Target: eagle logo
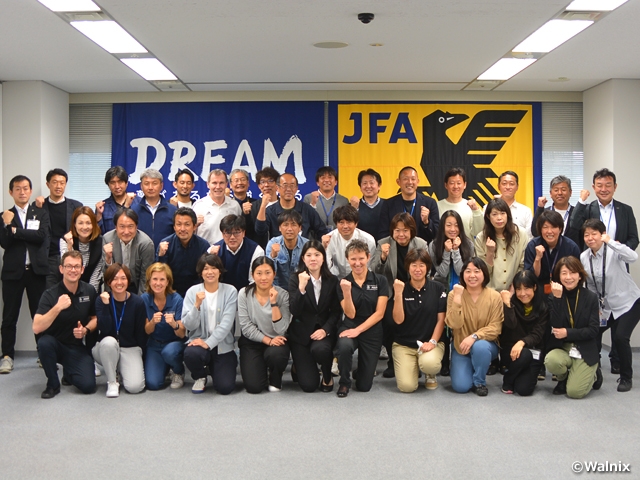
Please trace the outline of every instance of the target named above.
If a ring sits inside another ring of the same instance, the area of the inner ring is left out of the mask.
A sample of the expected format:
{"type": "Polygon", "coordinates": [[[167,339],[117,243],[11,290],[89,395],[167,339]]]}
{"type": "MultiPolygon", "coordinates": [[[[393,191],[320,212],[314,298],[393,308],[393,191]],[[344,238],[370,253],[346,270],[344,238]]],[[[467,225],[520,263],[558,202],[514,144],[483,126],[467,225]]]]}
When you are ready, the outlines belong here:
{"type": "Polygon", "coordinates": [[[489,166],[527,112],[526,110],[486,110],[478,112],[473,118],[457,143],[453,143],[446,132],[450,128],[470,118],[465,114],[454,114],[437,110],[423,118],[423,152],[420,165],[432,185],[423,189],[431,195],[435,194],[438,200],[446,198],[448,194],[444,186],[444,175],[450,168],[461,167],[466,171],[467,189],[480,205],[486,204],[494,195],[499,194],[488,179],[498,177],[489,166]]]}

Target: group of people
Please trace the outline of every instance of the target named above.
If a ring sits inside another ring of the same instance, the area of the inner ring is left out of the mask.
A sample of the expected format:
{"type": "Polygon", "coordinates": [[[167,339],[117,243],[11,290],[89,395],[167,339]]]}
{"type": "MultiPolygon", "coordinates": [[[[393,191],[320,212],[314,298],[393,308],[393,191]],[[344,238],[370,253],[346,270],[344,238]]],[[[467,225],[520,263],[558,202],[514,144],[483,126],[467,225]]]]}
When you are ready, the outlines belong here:
{"type": "Polygon", "coordinates": [[[175,197],[165,199],[163,174],[150,168],[140,174],[142,197],[127,192],[128,173],[119,165],[106,171],[105,182],[112,194],[92,209],[64,196],[68,175],[61,169],[50,170],[46,178],[50,195],[31,201],[32,184],[28,176],[14,176],[8,187],[16,206],[3,212],[0,245],[4,248],[1,374],[12,372],[17,322],[24,290],[27,294],[40,363],[48,380],[41,398],[52,398],[60,392],[60,383],[73,385],[86,394],[96,391],[96,376],[105,371],[108,397],[118,397],[121,384],[128,393],[184,387],[186,368],[192,374],[192,393],[203,393],[211,377],[213,390],[225,396],[235,390],[239,350],[240,374],[247,393],[278,392],[291,356],[291,377],[304,392],[334,391],[334,376],[338,376],[337,397],[346,397],[352,388],[365,392],[371,390],[379,358],[389,359],[382,376],[395,379],[400,392],[417,391],[422,373],[426,390],[438,388],[437,375],[450,377],[453,391],[487,396],[486,375],[501,373],[503,394],[531,395],[548,370],[557,382],[553,393],[580,399],[603,384],[600,355],[602,332],[612,329],[611,371],[620,375],[617,391],[629,391],[632,386],[631,334],[640,317],[640,295],[627,266],[637,259],[638,233],[632,208],[613,199],[616,175],[604,168],[593,175],[594,202],[588,203],[589,190],[582,190],[577,206],[570,206],[571,180],[561,175],[551,181],[550,198],[540,197],[535,213],[515,200],[519,176],[510,170],[499,175],[499,194],[482,209],[474,199],[463,199],[467,178],[462,168],[450,168],[443,180],[449,196],[438,201],[419,192],[419,174],[413,167],[402,167],[396,180],[400,193],[386,200],[379,197],[383,178],[373,169],[362,170],[357,178],[363,196],[349,199],[335,192],[339,175],[332,167],[321,167],[314,177],[319,189],[298,200],[296,176],[267,167],[256,173],[261,198],[249,197],[250,175],[243,170],[211,170],[207,195],[193,202],[194,174],[185,168],[174,177],[175,197]],[[63,367],[60,381],[57,364],[63,367]]]}

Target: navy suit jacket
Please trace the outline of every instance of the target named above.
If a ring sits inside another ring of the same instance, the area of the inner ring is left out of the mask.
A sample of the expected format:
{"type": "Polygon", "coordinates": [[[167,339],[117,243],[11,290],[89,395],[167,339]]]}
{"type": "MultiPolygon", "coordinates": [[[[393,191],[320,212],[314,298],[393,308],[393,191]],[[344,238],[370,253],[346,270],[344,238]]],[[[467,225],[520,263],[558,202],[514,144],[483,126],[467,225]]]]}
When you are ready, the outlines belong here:
{"type": "MultiPolygon", "coordinates": [[[[417,236],[423,239],[429,243],[435,238],[439,225],[440,217],[437,205],[434,199],[424,194],[418,193],[416,197],[416,204],[413,210],[413,217],[416,222],[417,230],[417,236]],[[420,213],[422,205],[429,209],[429,222],[427,226],[422,222],[420,213]]],[[[397,214],[405,212],[405,207],[401,193],[388,199],[383,203],[380,218],[379,237],[383,238],[391,235],[389,230],[392,218],[397,214]]]]}

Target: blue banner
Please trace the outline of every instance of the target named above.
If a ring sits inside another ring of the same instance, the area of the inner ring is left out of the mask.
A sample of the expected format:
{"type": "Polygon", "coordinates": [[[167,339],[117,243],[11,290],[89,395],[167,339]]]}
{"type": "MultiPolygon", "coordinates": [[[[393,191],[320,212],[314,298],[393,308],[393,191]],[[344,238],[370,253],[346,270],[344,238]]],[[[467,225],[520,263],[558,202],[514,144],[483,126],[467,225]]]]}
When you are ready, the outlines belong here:
{"type": "Polygon", "coordinates": [[[237,167],[248,171],[252,181],[248,195],[255,198],[261,194],[255,182],[255,173],[264,167],[271,166],[281,173],[287,172],[295,175],[299,184],[298,199],[316,189],[315,173],[324,163],[324,102],[214,102],[208,103],[163,103],[113,104],[112,149],[112,165],[122,165],[129,174],[129,191],[140,193],[140,173],[147,168],[155,168],[163,174],[166,199],[176,194],[172,185],[176,172],[187,167],[195,174],[196,183],[191,198],[199,198],[209,193],[206,183],[210,170],[223,169],[228,173],[237,167]]]}

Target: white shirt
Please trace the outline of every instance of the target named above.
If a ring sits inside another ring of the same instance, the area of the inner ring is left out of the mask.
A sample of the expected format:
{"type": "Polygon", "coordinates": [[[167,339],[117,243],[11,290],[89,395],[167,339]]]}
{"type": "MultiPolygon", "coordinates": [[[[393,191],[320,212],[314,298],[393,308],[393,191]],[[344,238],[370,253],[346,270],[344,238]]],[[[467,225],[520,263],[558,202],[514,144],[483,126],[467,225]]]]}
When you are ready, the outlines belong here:
{"type": "Polygon", "coordinates": [[[120,244],[122,253],[123,261],[122,259],[122,264],[128,266],[126,267],[130,268],[130,263],[131,247],[133,240],[133,239],[126,244],[121,240],[119,239],[120,244]]]}
{"type": "Polygon", "coordinates": [[[617,225],[615,212],[612,200],[607,206],[603,206],[598,199],[598,203],[600,214],[600,220],[604,223],[606,230],[607,234],[614,240],[616,235],[617,229],[617,225]]]}
{"type": "Polygon", "coordinates": [[[158,201],[155,206],[151,206],[147,200],[145,198],[145,203],[146,205],[149,209],[152,215],[152,217],[155,217],[155,214],[161,202],[159,198],[158,201]]]}
{"type": "MultiPolygon", "coordinates": [[[[264,249],[258,245],[255,249],[250,262],[250,265],[252,265],[255,259],[265,255],[264,249]]],[[[238,247],[236,251],[232,251],[227,245],[227,250],[230,254],[235,256],[241,249],[243,245],[244,239],[238,247]]],[[[248,279],[250,284],[254,282],[253,277],[250,268],[249,270],[248,279]]]]}
{"type": "Polygon", "coordinates": [[[218,299],[218,290],[212,293],[205,291],[205,296],[207,308],[207,312],[208,330],[210,335],[215,329],[217,324],[216,321],[216,315],[218,299]]]}
{"type": "Polygon", "coordinates": [[[225,196],[221,206],[214,202],[210,195],[206,196],[196,201],[192,207],[195,213],[204,217],[204,223],[197,228],[197,235],[204,238],[212,244],[222,240],[222,233],[220,229],[220,221],[226,216],[231,214],[242,215],[242,211],[240,205],[234,200],[225,196]]]}
{"type": "Polygon", "coordinates": [[[351,270],[345,255],[345,247],[354,239],[358,239],[363,241],[368,245],[371,257],[376,247],[375,238],[368,233],[356,228],[350,240],[344,239],[337,230],[330,231],[331,239],[326,251],[327,259],[327,265],[332,273],[341,279],[347,276],[351,270]]]}
{"type": "Polygon", "coordinates": [[[322,285],[322,278],[321,276],[316,280],[311,274],[310,279],[311,281],[313,286],[316,303],[318,303],[320,296],[322,285]]]}
{"type": "MultiPolygon", "coordinates": [[[[18,212],[18,216],[23,227],[23,228],[27,228],[26,222],[27,224],[27,216],[28,204],[27,202],[24,209],[16,205],[15,206],[16,211],[18,212]]],[[[30,265],[31,261],[30,260],[28,249],[25,249],[26,253],[25,260],[25,265],[30,265]]]]}
{"type": "MultiPolygon", "coordinates": [[[[449,202],[446,198],[437,202],[439,214],[441,217],[446,211],[451,210],[456,211],[460,216],[464,225],[466,235],[469,239],[473,240],[475,236],[483,230],[484,226],[484,218],[482,209],[479,208],[475,211],[472,210],[464,199],[456,203],[449,202]]],[[[440,228],[444,226],[443,224],[440,228]]]]}
{"type": "Polygon", "coordinates": [[[521,230],[525,231],[529,239],[532,239],[531,228],[532,220],[533,218],[531,209],[525,205],[519,203],[515,201],[510,207],[512,216],[513,223],[519,226],[521,230]]]}

